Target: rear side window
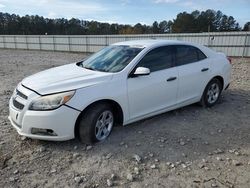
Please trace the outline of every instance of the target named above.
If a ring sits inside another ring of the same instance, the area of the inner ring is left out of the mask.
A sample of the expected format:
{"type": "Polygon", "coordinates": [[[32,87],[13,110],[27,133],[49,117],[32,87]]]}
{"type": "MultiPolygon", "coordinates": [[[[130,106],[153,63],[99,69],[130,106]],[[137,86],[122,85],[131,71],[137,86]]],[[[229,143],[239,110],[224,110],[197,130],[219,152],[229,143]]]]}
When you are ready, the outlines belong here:
{"type": "Polygon", "coordinates": [[[206,57],[202,51],[195,47],[186,45],[177,45],[176,48],[176,59],[177,65],[184,65],[195,62],[205,59],[206,57]]]}
{"type": "Polygon", "coordinates": [[[149,68],[151,72],[152,72],[169,68],[173,66],[173,48],[169,46],[164,46],[166,47],[159,47],[154,49],[146,54],[138,64],[137,67],[144,67],[149,68]]]}

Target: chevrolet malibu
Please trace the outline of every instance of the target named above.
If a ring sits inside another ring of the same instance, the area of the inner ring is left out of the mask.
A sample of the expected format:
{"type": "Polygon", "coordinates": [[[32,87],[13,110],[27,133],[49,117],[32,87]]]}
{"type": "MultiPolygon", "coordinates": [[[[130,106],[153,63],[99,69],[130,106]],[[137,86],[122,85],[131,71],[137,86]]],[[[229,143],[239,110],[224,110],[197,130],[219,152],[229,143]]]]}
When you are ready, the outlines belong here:
{"type": "Polygon", "coordinates": [[[224,54],[215,52],[206,47],[186,42],[162,40],[141,40],[139,41],[128,41],[114,44],[107,47],[94,54],[87,59],[82,61],[46,70],[23,79],[15,89],[9,104],[9,120],[20,135],[36,139],[60,141],[72,139],[78,137],[83,143],[92,143],[104,140],[109,136],[115,124],[126,125],[139,120],[191,104],[199,102],[204,106],[210,107],[216,104],[223,90],[227,89],[230,83],[231,67],[230,60],[224,54]]]}

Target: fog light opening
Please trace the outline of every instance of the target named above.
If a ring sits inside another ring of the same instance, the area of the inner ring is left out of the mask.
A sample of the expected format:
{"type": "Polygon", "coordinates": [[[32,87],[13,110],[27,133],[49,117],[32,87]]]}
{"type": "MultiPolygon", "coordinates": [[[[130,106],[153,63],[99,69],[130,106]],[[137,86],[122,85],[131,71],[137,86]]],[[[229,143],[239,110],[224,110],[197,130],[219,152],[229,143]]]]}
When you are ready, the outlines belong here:
{"type": "Polygon", "coordinates": [[[36,128],[32,128],[31,131],[32,134],[44,136],[57,136],[57,134],[51,129],[46,129],[36,128]]]}

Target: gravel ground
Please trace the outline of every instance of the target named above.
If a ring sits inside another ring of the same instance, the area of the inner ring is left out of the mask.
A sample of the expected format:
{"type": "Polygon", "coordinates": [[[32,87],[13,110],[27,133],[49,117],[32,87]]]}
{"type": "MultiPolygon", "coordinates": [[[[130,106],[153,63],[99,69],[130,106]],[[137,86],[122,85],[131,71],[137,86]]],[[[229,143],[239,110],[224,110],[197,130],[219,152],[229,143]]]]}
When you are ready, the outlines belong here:
{"type": "Polygon", "coordinates": [[[233,69],[232,82],[230,88],[224,92],[218,105],[210,109],[201,107],[195,104],[126,126],[115,127],[109,139],[93,146],[87,146],[76,140],[61,142],[50,142],[26,139],[18,135],[7,120],[8,112],[8,101],[12,92],[19,81],[29,75],[51,67],[73,62],[83,58],[85,54],[17,50],[1,50],[0,49],[0,124],[1,128],[0,135],[0,187],[106,187],[110,186],[117,187],[244,187],[250,188],[250,59],[233,59],[233,69]]]}

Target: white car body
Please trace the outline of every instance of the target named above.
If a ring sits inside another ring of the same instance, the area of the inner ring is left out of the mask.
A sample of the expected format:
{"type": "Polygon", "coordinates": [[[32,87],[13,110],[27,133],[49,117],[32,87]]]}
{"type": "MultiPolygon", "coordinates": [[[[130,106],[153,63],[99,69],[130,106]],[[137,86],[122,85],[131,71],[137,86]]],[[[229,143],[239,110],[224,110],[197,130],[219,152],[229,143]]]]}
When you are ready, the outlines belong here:
{"type": "Polygon", "coordinates": [[[74,63],[50,69],[25,78],[17,87],[13,95],[10,100],[9,109],[10,112],[9,119],[14,127],[20,135],[36,139],[61,141],[75,138],[75,126],[78,118],[82,111],[95,102],[103,100],[113,101],[118,105],[122,111],[122,124],[126,125],[139,120],[200,101],[204,90],[209,81],[215,77],[220,77],[223,81],[223,90],[230,84],[231,66],[224,54],[215,52],[206,47],[181,41],[153,40],[142,40],[140,41],[129,41],[113,44],[118,45],[139,46],[142,50],[122,71],[114,73],[102,72],[88,70],[78,66],[74,63]],[[146,76],[140,76],[132,78],[128,76],[140,60],[151,50],[161,46],[168,46],[170,45],[188,45],[196,47],[202,51],[207,58],[203,60],[180,66],[176,66],[163,70],[152,72],[146,76]],[[32,101],[42,96],[71,90],[75,90],[74,96],[64,105],[54,110],[42,111],[29,110],[29,106],[32,101]],[[56,135],[44,135],[32,134],[32,128],[45,129],[53,130],[56,135]],[[18,109],[13,103],[14,99],[23,105],[23,109],[18,109]],[[166,79],[176,76],[176,80],[167,83],[166,79]],[[203,68],[208,68],[208,71],[202,72],[203,68]]]}

